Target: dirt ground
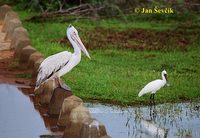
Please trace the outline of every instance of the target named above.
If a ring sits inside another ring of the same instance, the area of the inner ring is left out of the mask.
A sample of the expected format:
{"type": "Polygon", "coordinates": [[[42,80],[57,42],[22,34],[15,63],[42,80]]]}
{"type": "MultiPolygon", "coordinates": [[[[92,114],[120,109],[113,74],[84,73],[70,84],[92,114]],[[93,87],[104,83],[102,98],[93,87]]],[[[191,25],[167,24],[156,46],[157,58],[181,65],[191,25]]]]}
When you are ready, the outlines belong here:
{"type": "MultiPolygon", "coordinates": [[[[30,87],[31,83],[31,79],[27,78],[19,78],[20,74],[29,73],[29,74],[33,72],[30,70],[20,70],[18,67],[17,69],[17,64],[15,63],[13,59],[14,51],[10,50],[9,51],[10,46],[10,42],[9,40],[7,41],[4,40],[5,35],[6,34],[0,31],[0,84],[3,83],[12,84],[16,85],[20,87],[30,87]]],[[[1,31],[2,27],[0,24],[0,29],[1,31]]]]}
{"type": "MultiPolygon", "coordinates": [[[[193,43],[194,40],[193,37],[200,33],[198,30],[196,30],[189,25],[183,25],[185,26],[180,26],[175,29],[172,31],[166,31],[162,32],[154,31],[139,29],[133,29],[122,31],[117,31],[113,29],[107,29],[98,27],[93,30],[89,30],[83,31],[87,33],[83,36],[86,36],[85,42],[83,42],[87,48],[88,49],[108,48],[110,47],[121,48],[137,50],[151,50],[170,51],[175,50],[175,49],[183,51],[187,51],[190,45],[193,43]]],[[[58,42],[62,44],[64,44],[68,43],[68,40],[66,36],[61,39],[55,41],[58,42]]]]}
{"type": "Polygon", "coordinates": [[[2,50],[4,51],[0,51],[0,83],[14,84],[14,85],[25,88],[27,87],[31,87],[31,79],[27,78],[22,78],[18,77],[19,74],[30,73],[33,71],[29,70],[21,70],[16,67],[13,67],[13,56],[14,52],[12,51],[6,50],[2,50]]]}

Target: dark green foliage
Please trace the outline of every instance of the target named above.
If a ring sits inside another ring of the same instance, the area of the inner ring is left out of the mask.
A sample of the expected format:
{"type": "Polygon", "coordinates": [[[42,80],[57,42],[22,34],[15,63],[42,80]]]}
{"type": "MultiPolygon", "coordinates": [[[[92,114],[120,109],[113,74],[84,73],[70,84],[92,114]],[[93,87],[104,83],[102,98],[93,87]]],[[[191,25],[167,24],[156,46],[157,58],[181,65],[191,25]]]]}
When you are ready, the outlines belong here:
{"type": "Polygon", "coordinates": [[[18,0],[0,0],[0,5],[7,4],[11,5],[18,2],[18,0]]]}

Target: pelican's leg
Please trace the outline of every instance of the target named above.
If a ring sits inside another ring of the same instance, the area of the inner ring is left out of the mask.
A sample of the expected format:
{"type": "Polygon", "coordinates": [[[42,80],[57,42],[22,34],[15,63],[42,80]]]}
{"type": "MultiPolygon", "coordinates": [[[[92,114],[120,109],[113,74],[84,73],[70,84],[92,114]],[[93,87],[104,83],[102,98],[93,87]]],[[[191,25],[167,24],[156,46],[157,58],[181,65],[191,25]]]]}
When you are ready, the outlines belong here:
{"type": "Polygon", "coordinates": [[[56,78],[57,81],[59,86],[60,87],[68,91],[71,91],[71,88],[63,82],[62,82],[60,78],[56,78]]]}

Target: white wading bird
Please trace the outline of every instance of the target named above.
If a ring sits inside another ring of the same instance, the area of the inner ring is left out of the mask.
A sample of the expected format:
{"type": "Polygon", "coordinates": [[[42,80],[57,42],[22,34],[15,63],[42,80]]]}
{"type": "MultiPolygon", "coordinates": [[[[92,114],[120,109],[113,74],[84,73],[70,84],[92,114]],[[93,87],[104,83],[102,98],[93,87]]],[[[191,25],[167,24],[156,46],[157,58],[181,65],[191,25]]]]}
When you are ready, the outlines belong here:
{"type": "Polygon", "coordinates": [[[161,88],[166,85],[168,80],[167,79],[167,73],[164,69],[161,74],[162,76],[162,80],[160,79],[155,80],[150,82],[139,92],[138,96],[140,97],[144,95],[144,94],[151,93],[150,99],[152,99],[152,97],[154,101],[154,97],[154,96],[157,91],[161,88]]]}
{"type": "Polygon", "coordinates": [[[35,90],[36,90],[44,83],[50,79],[56,79],[57,83],[59,84],[61,88],[63,88],[67,90],[71,90],[70,89],[67,85],[63,84],[60,80],[60,77],[67,73],[80,62],[81,58],[81,49],[89,59],[91,59],[87,51],[80,38],[79,37],[77,30],[71,25],[69,25],[66,31],[66,34],[68,38],[74,49],[74,53],[73,53],[66,51],[61,52],[54,55],[50,56],[43,61],[40,66],[38,70],[38,74],[37,77],[35,90]]]}

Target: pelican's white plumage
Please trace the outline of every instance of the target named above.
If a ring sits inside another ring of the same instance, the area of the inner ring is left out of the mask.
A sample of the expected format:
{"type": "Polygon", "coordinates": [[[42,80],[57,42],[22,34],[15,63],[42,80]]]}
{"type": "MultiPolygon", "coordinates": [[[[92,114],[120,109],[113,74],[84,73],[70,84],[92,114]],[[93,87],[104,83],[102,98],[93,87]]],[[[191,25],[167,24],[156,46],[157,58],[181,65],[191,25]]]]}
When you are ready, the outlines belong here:
{"type": "Polygon", "coordinates": [[[45,60],[42,62],[40,66],[38,71],[38,75],[36,83],[36,86],[38,86],[43,82],[45,82],[43,81],[50,79],[47,77],[51,77],[51,75],[55,74],[57,72],[58,75],[60,73],[58,72],[57,71],[66,65],[72,56],[72,53],[71,53],[67,51],[63,51],[65,52],[61,52],[57,54],[50,56],[45,60]]]}
{"type": "Polygon", "coordinates": [[[139,92],[138,96],[140,97],[144,95],[145,94],[149,93],[154,94],[167,83],[167,73],[164,69],[164,71],[162,71],[161,76],[162,74],[162,79],[155,80],[150,82],[139,92]]]}
{"type": "Polygon", "coordinates": [[[68,38],[74,49],[74,53],[73,53],[66,51],[58,53],[54,55],[50,56],[43,61],[40,66],[38,70],[38,74],[37,77],[35,90],[41,86],[44,83],[50,79],[54,79],[53,78],[57,79],[60,86],[65,89],[67,88],[63,86],[59,80],[60,77],[67,73],[80,62],[81,58],[81,51],[83,51],[90,60],[90,57],[78,34],[77,30],[71,25],[69,25],[69,26],[67,29],[66,34],[68,38]]]}

